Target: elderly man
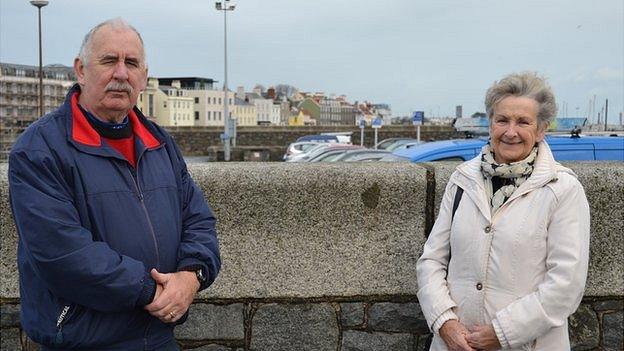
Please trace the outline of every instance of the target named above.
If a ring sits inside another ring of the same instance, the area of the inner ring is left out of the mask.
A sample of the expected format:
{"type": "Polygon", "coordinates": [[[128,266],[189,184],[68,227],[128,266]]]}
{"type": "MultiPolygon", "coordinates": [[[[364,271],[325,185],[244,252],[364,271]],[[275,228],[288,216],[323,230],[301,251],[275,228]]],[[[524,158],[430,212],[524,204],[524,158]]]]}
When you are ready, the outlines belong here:
{"type": "Polygon", "coordinates": [[[18,263],[20,274],[21,322],[28,335],[47,350],[73,349],[90,350],[178,350],[173,335],[174,326],[184,321],[188,309],[197,291],[208,287],[215,279],[220,268],[220,258],[214,218],[200,191],[189,175],[182,157],[172,138],[162,129],[146,119],[134,105],[140,92],[146,87],[147,73],[143,43],[139,33],[121,19],[113,19],[96,26],[86,36],[74,65],[78,80],[59,109],[41,118],[23,133],[12,149],[9,164],[10,199],[19,236],[18,263]]]}

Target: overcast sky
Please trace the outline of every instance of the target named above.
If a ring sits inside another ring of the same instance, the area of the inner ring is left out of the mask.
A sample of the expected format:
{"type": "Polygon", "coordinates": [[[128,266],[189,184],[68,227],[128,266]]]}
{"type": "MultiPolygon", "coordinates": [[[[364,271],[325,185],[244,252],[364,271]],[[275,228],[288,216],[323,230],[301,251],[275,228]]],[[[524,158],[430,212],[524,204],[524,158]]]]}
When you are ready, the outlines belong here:
{"type": "MultiPolygon", "coordinates": [[[[463,105],[465,115],[484,110],[482,98],[489,85],[507,73],[527,70],[536,71],[548,77],[562,108],[565,101],[569,116],[587,114],[590,99],[595,95],[598,112],[609,98],[609,121],[615,123],[624,105],[624,0],[456,0],[392,0],[380,1],[358,0],[241,0],[236,2],[236,11],[228,13],[229,88],[242,85],[248,90],[258,83],[267,87],[281,83],[293,85],[303,91],[321,91],[327,94],[345,94],[351,102],[356,100],[390,104],[394,115],[403,115],[415,110],[424,110],[427,115],[454,115],[455,105],[463,105]]],[[[42,9],[44,64],[59,63],[71,66],[84,34],[97,23],[113,17],[122,17],[142,32],[146,45],[150,76],[198,76],[223,81],[223,14],[214,9],[214,1],[200,0],[50,0],[50,4],[42,9]]],[[[26,0],[0,0],[0,62],[38,65],[36,9],[26,0]]]]}

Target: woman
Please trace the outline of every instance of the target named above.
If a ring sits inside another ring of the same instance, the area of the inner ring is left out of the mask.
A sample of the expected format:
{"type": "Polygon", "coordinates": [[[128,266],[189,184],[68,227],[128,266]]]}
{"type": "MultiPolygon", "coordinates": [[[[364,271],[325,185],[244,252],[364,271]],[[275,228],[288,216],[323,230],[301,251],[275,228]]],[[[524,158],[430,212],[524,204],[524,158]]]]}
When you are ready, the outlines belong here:
{"type": "Polygon", "coordinates": [[[583,295],[588,263],[589,243],[589,208],[583,188],[572,171],[556,163],[544,137],[545,131],[556,114],[555,97],[545,80],[533,73],[511,74],[496,83],[487,91],[485,102],[490,122],[490,141],[483,148],[479,156],[458,166],[448,182],[437,220],[429,236],[417,265],[419,291],[418,296],[424,315],[435,334],[430,350],[570,350],[567,319],[577,308],[583,295]]]}

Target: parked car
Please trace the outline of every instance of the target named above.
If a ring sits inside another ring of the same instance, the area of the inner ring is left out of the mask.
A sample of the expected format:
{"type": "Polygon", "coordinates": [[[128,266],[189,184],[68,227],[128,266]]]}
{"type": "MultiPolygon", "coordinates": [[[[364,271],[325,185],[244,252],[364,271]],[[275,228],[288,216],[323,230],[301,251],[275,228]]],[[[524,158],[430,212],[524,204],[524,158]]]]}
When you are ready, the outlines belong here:
{"type": "Polygon", "coordinates": [[[291,157],[284,161],[289,162],[298,162],[309,157],[309,155],[321,149],[327,148],[328,147],[332,145],[339,145],[336,143],[329,143],[321,142],[323,143],[318,143],[305,151],[291,157]]]}
{"type": "Polygon", "coordinates": [[[288,159],[293,157],[294,156],[305,152],[311,148],[319,144],[318,142],[311,142],[306,141],[302,142],[298,142],[292,143],[288,146],[286,153],[283,157],[284,160],[288,160],[288,159]]]}
{"type": "Polygon", "coordinates": [[[339,143],[344,144],[351,144],[351,132],[347,132],[345,133],[326,133],[314,135],[308,135],[298,138],[295,142],[302,142],[306,141],[313,142],[339,143]]]}
{"type": "Polygon", "coordinates": [[[398,141],[390,145],[386,150],[391,152],[402,148],[408,148],[416,146],[425,143],[424,141],[418,141],[415,139],[408,139],[406,140],[398,141]]]}
{"type": "MultiPolygon", "coordinates": [[[[560,135],[547,135],[546,139],[556,160],[561,161],[584,160],[615,160],[624,161],[624,136],[592,136],[582,135],[578,136],[560,135]]],[[[413,162],[441,161],[448,160],[465,161],[473,158],[480,153],[482,146],[487,142],[487,138],[479,138],[477,139],[461,139],[429,142],[418,146],[396,150],[392,153],[396,156],[402,157],[413,162]]]]}
{"type": "Polygon", "coordinates": [[[417,141],[416,139],[410,138],[389,138],[381,141],[377,143],[375,149],[378,149],[385,150],[389,147],[398,142],[407,141],[417,141]]]}
{"type": "Polygon", "coordinates": [[[330,162],[335,158],[350,150],[357,149],[361,149],[364,147],[357,145],[335,144],[328,147],[318,151],[311,155],[306,159],[302,160],[302,162],[330,162]]]}
{"type": "Polygon", "coordinates": [[[342,154],[335,158],[332,162],[354,162],[373,161],[377,161],[387,155],[391,155],[391,152],[387,150],[361,149],[356,150],[350,150],[342,154]]]}

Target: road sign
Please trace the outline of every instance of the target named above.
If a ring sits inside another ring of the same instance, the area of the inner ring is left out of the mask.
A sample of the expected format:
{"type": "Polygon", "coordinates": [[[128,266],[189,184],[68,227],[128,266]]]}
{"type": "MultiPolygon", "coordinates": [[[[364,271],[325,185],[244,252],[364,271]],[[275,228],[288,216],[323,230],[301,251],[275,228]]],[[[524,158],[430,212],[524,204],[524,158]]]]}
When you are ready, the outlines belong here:
{"type": "Polygon", "coordinates": [[[372,124],[372,128],[373,128],[377,129],[382,127],[383,121],[381,118],[377,117],[373,119],[372,124]]]}
{"type": "Polygon", "coordinates": [[[366,125],[366,121],[364,117],[363,116],[359,118],[358,123],[359,128],[364,129],[366,125]]]}
{"type": "Polygon", "coordinates": [[[412,120],[413,124],[416,125],[422,125],[424,118],[424,111],[416,111],[413,113],[412,120]]]}

